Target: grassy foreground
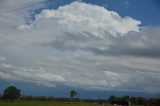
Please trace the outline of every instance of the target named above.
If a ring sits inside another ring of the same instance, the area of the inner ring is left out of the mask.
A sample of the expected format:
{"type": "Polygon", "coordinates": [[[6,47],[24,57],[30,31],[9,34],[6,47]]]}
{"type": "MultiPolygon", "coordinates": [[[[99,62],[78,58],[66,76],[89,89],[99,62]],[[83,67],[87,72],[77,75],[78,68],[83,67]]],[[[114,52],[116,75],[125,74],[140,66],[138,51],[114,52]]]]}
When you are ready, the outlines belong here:
{"type": "MultiPolygon", "coordinates": [[[[52,102],[54,101],[51,102],[47,101],[49,102],[44,102],[36,101],[38,102],[34,101],[20,101],[10,102],[6,102],[0,101],[0,106],[98,106],[98,104],[97,103],[93,103],[79,102],[52,102]]],[[[107,106],[109,105],[104,105],[107,106]]]]}

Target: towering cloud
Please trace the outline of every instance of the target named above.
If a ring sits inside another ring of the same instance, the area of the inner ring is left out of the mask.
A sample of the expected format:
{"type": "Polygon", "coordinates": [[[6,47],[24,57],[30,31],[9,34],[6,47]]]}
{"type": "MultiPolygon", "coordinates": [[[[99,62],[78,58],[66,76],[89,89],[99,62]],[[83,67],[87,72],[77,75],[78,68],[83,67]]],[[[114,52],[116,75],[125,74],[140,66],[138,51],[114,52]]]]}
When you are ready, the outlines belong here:
{"type": "MultiPolygon", "coordinates": [[[[35,20],[30,19],[28,9],[23,11],[20,16],[18,12],[8,13],[2,16],[10,16],[9,20],[4,17],[0,17],[0,26],[3,30],[1,30],[0,35],[0,80],[18,80],[26,82],[38,83],[49,86],[55,86],[58,84],[80,87],[84,89],[111,90],[109,89],[119,90],[142,91],[154,91],[159,89],[160,85],[158,81],[160,80],[159,74],[160,74],[159,43],[160,36],[159,35],[159,27],[155,28],[147,28],[142,30],[140,26],[141,22],[128,16],[122,17],[117,13],[96,5],[89,4],[81,2],[73,2],[73,3],[60,7],[57,9],[48,9],[42,10],[39,14],[35,14],[35,20]],[[22,20],[20,23],[18,19],[22,20]]],[[[20,8],[23,5],[19,4],[20,8]]]]}

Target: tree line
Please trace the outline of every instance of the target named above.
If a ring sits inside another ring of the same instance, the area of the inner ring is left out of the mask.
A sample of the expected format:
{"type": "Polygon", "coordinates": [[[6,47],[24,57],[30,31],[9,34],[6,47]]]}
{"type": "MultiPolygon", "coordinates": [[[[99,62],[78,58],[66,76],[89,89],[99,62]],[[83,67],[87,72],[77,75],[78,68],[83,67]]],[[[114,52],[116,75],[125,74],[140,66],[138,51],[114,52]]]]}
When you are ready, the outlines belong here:
{"type": "Polygon", "coordinates": [[[101,100],[103,99],[84,99],[76,97],[77,95],[77,94],[76,90],[72,90],[69,92],[70,96],[70,98],[60,98],[49,96],[51,97],[41,96],[36,96],[28,95],[30,96],[22,95],[21,94],[21,90],[16,88],[15,86],[10,86],[8,87],[4,90],[2,95],[0,95],[0,100],[8,100],[15,101],[13,100],[29,101],[63,101],[65,102],[70,101],[74,102],[72,101],[79,102],[77,101],[92,102],[106,102],[111,104],[115,101],[121,101],[119,102],[125,101],[129,101],[132,105],[136,105],[153,106],[160,106],[160,98],[152,98],[138,97],[122,96],[124,97],[111,96],[107,99],[101,100]]]}
{"type": "Polygon", "coordinates": [[[128,101],[132,104],[130,105],[135,105],[150,106],[160,106],[160,98],[151,98],[139,97],[135,97],[125,96],[121,97],[111,96],[108,98],[108,102],[111,104],[113,103],[111,102],[118,101],[128,101]]]}

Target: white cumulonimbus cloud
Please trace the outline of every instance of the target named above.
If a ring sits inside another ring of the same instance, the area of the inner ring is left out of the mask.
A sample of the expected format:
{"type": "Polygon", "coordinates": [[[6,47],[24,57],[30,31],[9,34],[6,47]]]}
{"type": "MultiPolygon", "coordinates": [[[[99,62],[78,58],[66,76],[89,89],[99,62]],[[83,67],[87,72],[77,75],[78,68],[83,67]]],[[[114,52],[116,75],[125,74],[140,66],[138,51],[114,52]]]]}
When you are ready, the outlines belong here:
{"type": "MultiPolygon", "coordinates": [[[[36,19],[31,26],[32,28],[32,25],[37,26],[41,25],[45,24],[44,25],[48,24],[49,26],[46,28],[54,28],[54,25],[51,24],[57,24],[59,27],[64,28],[64,31],[73,32],[77,33],[80,32],[89,32],[94,35],[97,36],[101,36],[105,37],[106,32],[107,33],[113,35],[123,35],[131,31],[136,31],[136,32],[140,30],[139,24],[141,24],[141,22],[130,17],[126,17],[122,18],[119,14],[113,11],[109,11],[106,9],[105,8],[90,4],[83,3],[77,2],[75,2],[68,5],[60,7],[56,10],[43,10],[40,14],[36,15],[36,19]]],[[[24,27],[24,25],[23,25],[19,27],[23,29],[27,28],[28,30],[28,26],[24,27]]]]}

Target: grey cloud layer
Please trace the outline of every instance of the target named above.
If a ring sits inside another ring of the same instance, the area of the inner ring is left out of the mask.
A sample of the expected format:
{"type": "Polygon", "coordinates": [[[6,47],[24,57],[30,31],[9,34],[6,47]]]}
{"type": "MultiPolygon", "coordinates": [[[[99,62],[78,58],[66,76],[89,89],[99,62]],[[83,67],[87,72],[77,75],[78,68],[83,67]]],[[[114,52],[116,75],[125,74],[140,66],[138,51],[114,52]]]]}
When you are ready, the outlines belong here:
{"type": "Polygon", "coordinates": [[[93,53],[101,55],[107,55],[124,56],[131,56],[140,57],[155,58],[159,58],[160,56],[160,51],[159,42],[160,38],[159,31],[160,28],[147,28],[149,29],[141,30],[141,32],[133,32],[129,33],[125,36],[120,37],[111,39],[111,43],[110,44],[105,46],[103,49],[95,47],[91,48],[89,48],[93,53]]]}
{"type": "Polygon", "coordinates": [[[118,90],[147,91],[154,92],[158,90],[160,86],[159,82],[160,66],[159,54],[160,49],[159,46],[160,34],[159,27],[155,28],[147,28],[142,30],[139,26],[141,22],[130,17],[125,17],[123,18],[117,13],[95,5],[79,2],[75,2],[68,5],[63,6],[56,10],[44,10],[39,14],[37,14],[35,20],[30,20],[30,24],[25,24],[26,22],[24,19],[25,14],[19,16],[17,17],[24,21],[20,22],[15,20],[14,16],[5,21],[0,17],[0,25],[1,29],[6,24],[5,30],[0,32],[0,71],[0,80],[18,80],[35,83],[43,84],[49,86],[55,86],[58,84],[63,84],[63,85],[80,87],[86,89],[110,90],[111,89],[118,90]],[[12,24],[16,26],[13,27],[8,27],[12,24]],[[9,21],[13,22],[11,24],[7,22],[9,21]]]}

